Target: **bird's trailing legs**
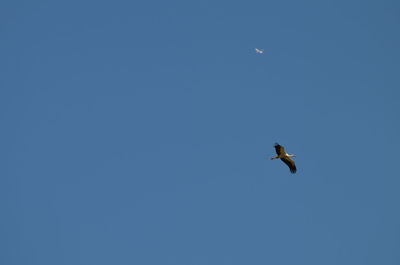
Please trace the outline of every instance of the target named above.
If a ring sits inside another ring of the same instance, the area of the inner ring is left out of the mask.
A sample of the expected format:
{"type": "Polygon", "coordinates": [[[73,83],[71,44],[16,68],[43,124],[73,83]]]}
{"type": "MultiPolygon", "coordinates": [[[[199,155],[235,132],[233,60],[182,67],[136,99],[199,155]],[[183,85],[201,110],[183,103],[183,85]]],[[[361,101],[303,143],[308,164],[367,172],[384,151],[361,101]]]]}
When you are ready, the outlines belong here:
{"type": "MultiPolygon", "coordinates": [[[[282,158],[278,156],[274,156],[276,157],[272,157],[271,160],[278,159],[282,158]]],[[[286,154],[287,157],[296,157],[296,155],[292,155],[286,154]]]]}

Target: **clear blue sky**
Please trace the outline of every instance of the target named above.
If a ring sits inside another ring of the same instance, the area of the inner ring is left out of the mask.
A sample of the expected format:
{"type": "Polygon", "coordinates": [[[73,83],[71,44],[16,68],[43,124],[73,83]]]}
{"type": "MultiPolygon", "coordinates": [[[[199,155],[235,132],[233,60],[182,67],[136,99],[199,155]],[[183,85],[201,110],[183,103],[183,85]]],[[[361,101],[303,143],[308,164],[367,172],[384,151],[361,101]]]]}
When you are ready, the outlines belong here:
{"type": "Polygon", "coordinates": [[[400,213],[399,134],[400,5],[398,1],[175,1],[75,1],[5,1],[0,2],[0,101],[1,135],[0,200],[0,263],[6,265],[205,265],[266,265],[352,265],[400,265],[400,213]],[[293,176],[282,162],[270,160],[275,141],[287,147],[287,152],[297,154],[298,173],[293,176]],[[266,51],[261,55],[254,53],[256,47],[266,51]]]}

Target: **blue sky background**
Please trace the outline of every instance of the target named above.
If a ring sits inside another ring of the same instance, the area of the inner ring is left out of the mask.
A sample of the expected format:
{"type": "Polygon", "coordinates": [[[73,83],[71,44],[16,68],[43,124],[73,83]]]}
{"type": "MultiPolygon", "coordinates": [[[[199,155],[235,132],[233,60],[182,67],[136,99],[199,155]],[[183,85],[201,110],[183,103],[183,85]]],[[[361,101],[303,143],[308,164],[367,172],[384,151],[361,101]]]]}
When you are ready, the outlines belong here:
{"type": "Polygon", "coordinates": [[[265,264],[344,265],[400,264],[400,176],[398,172],[399,134],[400,5],[398,1],[140,1],[7,1],[0,2],[0,141],[2,165],[0,169],[0,263],[10,265],[96,264],[139,265],[265,264]],[[276,141],[285,146],[288,152],[297,154],[298,173],[293,176],[282,162],[268,160],[274,153],[273,145],[276,141]],[[265,49],[264,55],[254,54],[255,47],[265,49]]]}

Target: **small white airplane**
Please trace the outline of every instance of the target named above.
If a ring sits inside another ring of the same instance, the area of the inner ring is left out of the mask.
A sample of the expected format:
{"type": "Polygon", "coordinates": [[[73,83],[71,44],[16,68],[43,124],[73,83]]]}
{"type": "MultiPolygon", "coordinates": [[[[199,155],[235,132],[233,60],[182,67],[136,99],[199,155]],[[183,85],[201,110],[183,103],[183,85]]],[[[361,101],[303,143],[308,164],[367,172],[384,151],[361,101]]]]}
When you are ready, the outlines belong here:
{"type": "Polygon", "coordinates": [[[255,49],[256,53],[261,54],[264,52],[263,50],[256,48],[255,49]]]}

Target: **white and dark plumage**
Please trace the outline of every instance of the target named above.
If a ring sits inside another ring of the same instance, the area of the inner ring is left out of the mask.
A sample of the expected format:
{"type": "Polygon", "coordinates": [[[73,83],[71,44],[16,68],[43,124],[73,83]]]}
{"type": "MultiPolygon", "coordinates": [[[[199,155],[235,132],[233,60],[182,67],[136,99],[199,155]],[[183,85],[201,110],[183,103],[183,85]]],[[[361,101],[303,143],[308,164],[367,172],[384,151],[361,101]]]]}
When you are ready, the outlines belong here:
{"type": "Polygon", "coordinates": [[[255,48],[255,52],[259,54],[262,54],[264,51],[261,49],[255,48]]]}
{"type": "Polygon", "coordinates": [[[290,157],[296,157],[296,155],[290,155],[286,153],[284,147],[280,145],[277,143],[276,142],[274,146],[277,154],[277,156],[271,158],[271,160],[276,159],[280,159],[288,166],[292,174],[296,173],[297,169],[296,168],[295,161],[290,157]]]}

